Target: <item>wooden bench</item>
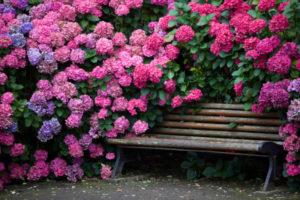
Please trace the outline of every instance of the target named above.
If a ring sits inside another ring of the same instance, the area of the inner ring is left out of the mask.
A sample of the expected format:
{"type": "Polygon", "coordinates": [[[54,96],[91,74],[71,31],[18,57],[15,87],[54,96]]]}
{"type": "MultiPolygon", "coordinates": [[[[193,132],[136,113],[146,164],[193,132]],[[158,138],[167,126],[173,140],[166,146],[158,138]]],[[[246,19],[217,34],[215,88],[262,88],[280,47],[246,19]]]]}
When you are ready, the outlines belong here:
{"type": "Polygon", "coordinates": [[[140,137],[108,139],[108,143],[117,146],[117,157],[112,176],[114,177],[121,174],[124,163],[122,149],[126,148],[149,149],[184,151],[209,152],[214,153],[265,157],[269,159],[269,167],[263,188],[266,191],[271,178],[276,172],[276,158],[282,151],[282,141],[278,134],[278,130],[280,125],[279,115],[276,113],[258,114],[248,111],[244,111],[243,105],[237,104],[226,104],[208,103],[206,104],[201,104],[201,110],[196,112],[193,110],[187,110],[183,112],[179,111],[175,111],[164,116],[164,121],[148,133],[140,137]]]}

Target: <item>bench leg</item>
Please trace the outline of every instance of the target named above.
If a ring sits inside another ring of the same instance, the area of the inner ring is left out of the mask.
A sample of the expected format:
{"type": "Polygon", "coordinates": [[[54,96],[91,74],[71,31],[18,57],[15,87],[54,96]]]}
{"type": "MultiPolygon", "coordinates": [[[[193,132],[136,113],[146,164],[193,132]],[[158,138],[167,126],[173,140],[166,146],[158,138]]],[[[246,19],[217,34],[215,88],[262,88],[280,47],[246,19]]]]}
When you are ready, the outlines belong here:
{"type": "Polygon", "coordinates": [[[111,177],[111,178],[115,178],[121,175],[122,173],[122,172],[125,162],[124,156],[123,149],[122,149],[118,147],[117,150],[117,156],[115,164],[113,170],[111,177]]]}
{"type": "Polygon", "coordinates": [[[263,190],[263,191],[267,191],[268,187],[272,177],[273,176],[277,173],[276,172],[274,168],[274,165],[276,161],[276,158],[274,157],[269,157],[269,166],[266,178],[264,183],[263,190]]]}

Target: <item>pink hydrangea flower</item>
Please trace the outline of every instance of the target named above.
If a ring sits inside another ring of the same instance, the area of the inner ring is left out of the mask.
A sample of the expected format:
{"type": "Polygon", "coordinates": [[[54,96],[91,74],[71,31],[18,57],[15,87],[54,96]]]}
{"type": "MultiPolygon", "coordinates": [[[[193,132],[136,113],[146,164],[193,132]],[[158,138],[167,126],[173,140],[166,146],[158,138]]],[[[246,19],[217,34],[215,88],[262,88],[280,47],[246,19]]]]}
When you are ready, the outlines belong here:
{"type": "Polygon", "coordinates": [[[66,161],[58,157],[56,158],[50,162],[50,169],[54,174],[57,177],[61,177],[65,175],[67,167],[67,165],[66,161]]]}
{"type": "Polygon", "coordinates": [[[170,60],[174,60],[177,59],[178,56],[180,52],[178,48],[175,46],[171,44],[168,44],[166,47],[166,55],[170,60]]]}
{"type": "Polygon", "coordinates": [[[78,48],[79,49],[73,49],[70,54],[70,59],[72,62],[81,64],[84,63],[85,57],[85,51],[82,50],[78,48]]]}
{"type": "Polygon", "coordinates": [[[25,149],[25,145],[24,145],[20,143],[17,143],[13,145],[10,149],[10,154],[12,157],[16,157],[20,156],[24,153],[25,149]]]}
{"type": "Polygon", "coordinates": [[[101,145],[91,144],[88,148],[90,153],[90,157],[93,158],[97,158],[103,156],[104,152],[104,150],[102,146],[101,145]]]}
{"type": "Polygon", "coordinates": [[[148,123],[144,121],[140,120],[139,120],[135,122],[132,128],[135,134],[138,135],[144,133],[148,130],[149,126],[148,128],[148,123]]]}
{"type": "Polygon", "coordinates": [[[297,134],[297,130],[298,130],[296,125],[293,123],[289,123],[281,126],[280,125],[279,134],[281,137],[285,137],[291,135],[295,135],[297,134]]]}
{"type": "Polygon", "coordinates": [[[178,95],[176,96],[172,99],[171,104],[172,108],[176,108],[182,105],[183,101],[182,97],[181,97],[178,95]]]}
{"type": "Polygon", "coordinates": [[[188,95],[183,98],[184,102],[186,102],[199,101],[202,97],[203,95],[201,90],[199,89],[193,89],[189,91],[188,95]]]}
{"type": "Polygon", "coordinates": [[[14,99],[14,97],[13,93],[9,92],[6,92],[2,94],[1,98],[1,102],[4,104],[9,104],[9,105],[13,103],[14,99]]]}
{"type": "Polygon", "coordinates": [[[274,33],[278,33],[283,31],[287,29],[289,27],[289,23],[287,17],[285,15],[281,14],[278,14],[273,16],[269,23],[269,27],[270,31],[274,33]]]}
{"type": "Polygon", "coordinates": [[[112,171],[110,166],[106,165],[102,165],[100,173],[102,179],[107,180],[111,177],[111,175],[112,171]]]}
{"type": "Polygon", "coordinates": [[[267,11],[275,7],[275,5],[276,1],[274,0],[260,0],[258,6],[259,11],[267,11]]]}
{"type": "Polygon", "coordinates": [[[78,142],[74,142],[76,143],[73,143],[69,145],[68,146],[69,153],[72,157],[76,158],[80,158],[83,157],[84,153],[83,155],[83,150],[79,143],[78,142]]]}
{"type": "Polygon", "coordinates": [[[128,119],[123,116],[122,116],[118,118],[114,121],[114,129],[120,133],[124,133],[129,127],[130,123],[128,119]]]}
{"type": "Polygon", "coordinates": [[[114,28],[112,24],[107,22],[102,21],[100,22],[96,25],[94,32],[97,34],[98,37],[103,38],[111,38],[113,36],[114,28]]]}
{"type": "Polygon", "coordinates": [[[67,127],[70,128],[76,128],[80,127],[81,124],[82,114],[71,114],[65,121],[67,127]]]}
{"type": "Polygon", "coordinates": [[[42,161],[37,161],[29,170],[27,175],[27,179],[30,181],[35,181],[39,180],[48,176],[50,171],[49,169],[49,165],[46,162],[42,161]]]}
{"type": "Polygon", "coordinates": [[[46,161],[48,157],[48,152],[44,150],[36,150],[35,154],[34,152],[35,161],[46,161]]]}
{"type": "Polygon", "coordinates": [[[97,54],[102,55],[107,54],[111,54],[113,51],[113,42],[110,40],[106,38],[100,38],[96,43],[96,48],[97,54]]]}
{"type": "Polygon", "coordinates": [[[239,82],[234,84],[234,90],[237,96],[242,96],[243,90],[243,85],[242,81],[239,82]]]}
{"type": "Polygon", "coordinates": [[[167,93],[171,94],[175,92],[176,88],[176,81],[172,79],[165,81],[164,84],[164,89],[167,93]]]}
{"type": "Polygon", "coordinates": [[[105,157],[106,157],[106,159],[110,160],[114,160],[115,158],[115,153],[112,152],[108,152],[105,157]]]}
{"type": "Polygon", "coordinates": [[[8,78],[6,74],[1,72],[0,73],[0,85],[4,85],[6,82],[8,78]]]}
{"type": "Polygon", "coordinates": [[[121,47],[125,45],[127,41],[127,39],[125,35],[121,32],[117,32],[112,39],[114,46],[118,46],[121,47]]]}
{"type": "Polygon", "coordinates": [[[176,30],[175,39],[180,42],[186,43],[192,40],[195,34],[194,30],[189,26],[187,25],[183,25],[181,26],[176,30]]]}

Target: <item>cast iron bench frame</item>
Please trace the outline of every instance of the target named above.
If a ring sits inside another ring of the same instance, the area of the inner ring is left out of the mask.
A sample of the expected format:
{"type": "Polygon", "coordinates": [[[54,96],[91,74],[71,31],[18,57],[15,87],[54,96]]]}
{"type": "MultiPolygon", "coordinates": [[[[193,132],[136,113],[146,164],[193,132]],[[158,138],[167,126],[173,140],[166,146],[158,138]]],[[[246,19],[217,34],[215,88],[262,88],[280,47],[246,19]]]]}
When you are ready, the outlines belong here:
{"type": "Polygon", "coordinates": [[[117,146],[117,156],[114,168],[113,167],[112,179],[121,174],[125,162],[123,149],[152,149],[161,150],[184,151],[206,152],[211,153],[237,155],[263,157],[269,158],[269,166],[262,191],[266,191],[272,177],[276,176],[276,159],[282,152],[282,141],[278,134],[279,125],[281,124],[277,113],[258,114],[248,111],[244,111],[243,105],[239,104],[204,103],[200,105],[202,110],[196,111],[191,109],[184,111],[178,110],[164,116],[164,121],[158,125],[159,126],[140,137],[128,138],[121,138],[107,139],[107,143],[113,145],[117,146]],[[228,124],[235,123],[236,126],[233,127],[228,124]]]}

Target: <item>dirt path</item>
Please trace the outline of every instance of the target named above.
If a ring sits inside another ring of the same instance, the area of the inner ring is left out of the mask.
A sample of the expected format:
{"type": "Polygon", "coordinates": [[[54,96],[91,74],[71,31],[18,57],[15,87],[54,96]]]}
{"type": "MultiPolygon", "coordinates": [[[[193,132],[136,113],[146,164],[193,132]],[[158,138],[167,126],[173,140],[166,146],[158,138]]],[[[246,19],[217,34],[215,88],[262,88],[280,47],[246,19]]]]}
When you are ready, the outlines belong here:
{"type": "Polygon", "coordinates": [[[286,187],[279,187],[273,188],[272,192],[265,194],[261,194],[256,192],[261,185],[254,182],[244,182],[213,180],[203,179],[196,181],[188,181],[170,176],[156,178],[152,175],[140,178],[130,176],[117,181],[102,181],[94,179],[85,180],[79,183],[75,184],[62,181],[49,181],[37,183],[27,183],[27,184],[11,186],[5,191],[0,193],[0,199],[15,200],[33,200],[37,199],[48,200],[52,199],[59,200],[78,200],[99,200],[103,199],[110,200],[154,200],[158,199],[167,200],[175,200],[179,199],[190,200],[249,200],[256,199],[256,200],[271,199],[300,200],[300,195],[296,193],[292,193],[288,192],[286,187]]]}

